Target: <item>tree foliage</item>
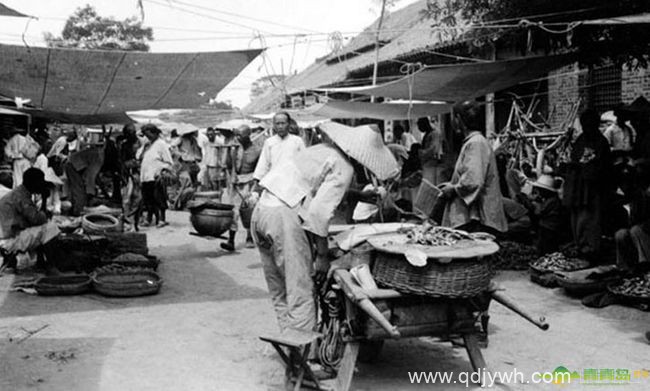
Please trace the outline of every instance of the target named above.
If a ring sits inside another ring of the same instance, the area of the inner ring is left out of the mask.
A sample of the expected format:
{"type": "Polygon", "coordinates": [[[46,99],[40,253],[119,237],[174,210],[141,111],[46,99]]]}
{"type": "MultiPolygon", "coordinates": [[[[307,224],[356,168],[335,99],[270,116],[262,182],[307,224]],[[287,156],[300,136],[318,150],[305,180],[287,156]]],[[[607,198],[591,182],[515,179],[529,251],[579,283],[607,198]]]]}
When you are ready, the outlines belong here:
{"type": "Polygon", "coordinates": [[[276,75],[269,75],[261,77],[253,82],[251,85],[250,97],[252,101],[253,100],[262,95],[272,88],[280,86],[287,77],[284,75],[274,74],[276,75]]]}
{"type": "Polygon", "coordinates": [[[463,35],[478,45],[499,40],[519,47],[523,50],[541,50],[549,52],[566,49],[577,49],[580,53],[582,63],[593,64],[608,60],[623,64],[647,66],[647,61],[650,54],[650,30],[646,24],[610,25],[572,25],[572,22],[637,14],[650,11],[650,0],[563,0],[559,1],[541,0],[428,0],[425,14],[434,21],[434,26],[456,26],[461,18],[468,23],[492,23],[498,25],[520,24],[518,28],[503,28],[475,29],[463,35]],[[534,24],[539,22],[550,24],[547,28],[556,32],[550,32],[534,24]]]}
{"type": "Polygon", "coordinates": [[[60,36],[56,37],[50,33],[45,33],[45,40],[49,47],[57,47],[91,49],[139,51],[149,51],[148,42],[153,41],[153,30],[148,27],[143,27],[141,22],[135,16],[121,21],[110,17],[103,17],[98,15],[94,7],[87,5],[77,9],[68,19],[60,36]]]}

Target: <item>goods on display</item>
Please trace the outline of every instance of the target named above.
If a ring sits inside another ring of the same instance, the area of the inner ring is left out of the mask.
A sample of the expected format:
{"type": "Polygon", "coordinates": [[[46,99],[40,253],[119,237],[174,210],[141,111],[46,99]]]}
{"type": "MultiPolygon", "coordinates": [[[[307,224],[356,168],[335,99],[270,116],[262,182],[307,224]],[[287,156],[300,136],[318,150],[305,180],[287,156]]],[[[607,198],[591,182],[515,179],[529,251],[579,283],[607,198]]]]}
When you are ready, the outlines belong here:
{"type": "Polygon", "coordinates": [[[556,253],[551,253],[539,258],[538,260],[529,265],[533,268],[542,271],[552,272],[557,271],[571,271],[583,269],[589,266],[588,262],[584,260],[576,258],[568,258],[563,253],[555,252],[556,253]]]}

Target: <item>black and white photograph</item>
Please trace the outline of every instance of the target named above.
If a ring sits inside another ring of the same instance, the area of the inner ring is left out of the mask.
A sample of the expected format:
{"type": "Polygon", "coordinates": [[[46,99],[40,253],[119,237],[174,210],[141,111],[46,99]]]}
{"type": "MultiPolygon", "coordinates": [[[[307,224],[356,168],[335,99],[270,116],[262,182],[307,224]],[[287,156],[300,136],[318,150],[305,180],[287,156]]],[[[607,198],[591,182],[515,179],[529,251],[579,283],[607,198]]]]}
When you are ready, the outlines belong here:
{"type": "Polygon", "coordinates": [[[0,391],[184,391],[603,390],[650,391],[650,0],[0,0],[0,391]]]}

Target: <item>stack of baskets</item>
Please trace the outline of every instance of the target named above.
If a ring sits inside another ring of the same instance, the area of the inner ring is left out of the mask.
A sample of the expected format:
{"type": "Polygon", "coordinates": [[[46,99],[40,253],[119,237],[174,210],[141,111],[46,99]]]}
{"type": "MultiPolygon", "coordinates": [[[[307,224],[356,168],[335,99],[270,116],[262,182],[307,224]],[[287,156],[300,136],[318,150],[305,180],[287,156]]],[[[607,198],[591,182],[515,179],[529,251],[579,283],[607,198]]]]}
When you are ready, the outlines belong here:
{"type": "Polygon", "coordinates": [[[448,263],[441,263],[430,259],[425,267],[416,267],[407,262],[404,256],[382,252],[378,252],[373,267],[373,275],[376,281],[383,285],[397,290],[406,293],[435,297],[462,298],[472,297],[488,290],[494,273],[487,261],[481,258],[458,259],[448,263]]]}

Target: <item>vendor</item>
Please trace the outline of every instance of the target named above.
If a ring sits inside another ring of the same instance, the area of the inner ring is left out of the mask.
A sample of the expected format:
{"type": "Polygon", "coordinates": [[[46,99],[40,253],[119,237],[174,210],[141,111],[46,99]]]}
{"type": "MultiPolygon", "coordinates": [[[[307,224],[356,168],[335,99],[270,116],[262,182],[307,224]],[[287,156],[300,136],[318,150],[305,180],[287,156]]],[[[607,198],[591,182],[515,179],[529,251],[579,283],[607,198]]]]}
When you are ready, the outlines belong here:
{"type": "Polygon", "coordinates": [[[272,168],[259,184],[264,190],[253,213],[251,229],[255,242],[259,249],[266,279],[281,329],[293,328],[312,331],[316,325],[316,307],[313,296],[314,285],[311,272],[325,273],[329,270],[327,234],[331,218],[352,182],[354,170],[351,160],[356,160],[382,181],[398,174],[397,162],[384,144],[380,134],[365,126],[353,128],[330,122],[320,125],[325,137],[324,143],[310,147],[272,168]],[[313,256],[312,244],[315,249],[315,264],[313,256]]]}
{"type": "Polygon", "coordinates": [[[42,171],[36,168],[29,168],[24,172],[22,184],[0,199],[0,246],[7,258],[4,263],[12,266],[15,261],[15,254],[20,253],[39,251],[39,263],[51,274],[58,274],[58,271],[51,262],[45,262],[44,253],[44,246],[50,243],[60,232],[56,225],[48,220],[47,214],[43,211],[39,210],[32,199],[32,195],[42,195],[44,201],[47,197],[47,185],[42,171]]]}
{"type": "Polygon", "coordinates": [[[483,127],[482,108],[474,102],[465,102],[458,107],[455,116],[456,125],[465,137],[450,183],[441,185],[442,192],[441,201],[445,203],[445,208],[441,225],[468,231],[490,231],[505,232],[508,228],[503,206],[495,155],[483,133],[479,130],[483,127]]]}
{"type": "Polygon", "coordinates": [[[234,166],[236,175],[232,179],[231,184],[222,197],[222,202],[234,205],[234,216],[233,221],[229,230],[229,238],[227,242],[221,244],[221,248],[230,251],[235,251],[235,238],[238,227],[238,220],[242,219],[242,224],[247,231],[246,240],[246,248],[255,248],[250,229],[249,221],[244,221],[239,210],[241,206],[247,207],[254,204],[255,198],[252,194],[252,189],[254,184],[253,173],[262,150],[256,146],[250,139],[251,131],[249,125],[242,125],[237,129],[236,138],[240,148],[236,148],[237,154],[235,161],[230,163],[234,166]]]}

